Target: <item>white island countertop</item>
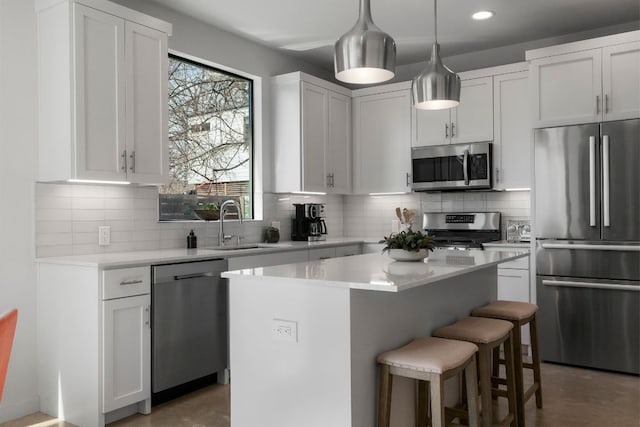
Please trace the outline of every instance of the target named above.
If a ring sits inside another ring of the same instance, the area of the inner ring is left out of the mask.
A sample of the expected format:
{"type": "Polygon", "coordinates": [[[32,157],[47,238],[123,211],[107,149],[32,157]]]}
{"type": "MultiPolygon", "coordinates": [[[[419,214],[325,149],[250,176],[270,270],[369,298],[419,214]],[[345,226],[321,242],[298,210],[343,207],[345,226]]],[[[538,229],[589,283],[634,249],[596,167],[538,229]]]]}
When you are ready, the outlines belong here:
{"type": "Polygon", "coordinates": [[[397,262],[385,254],[369,254],[297,263],[224,272],[221,276],[231,279],[243,279],[293,281],[307,284],[367,290],[396,292],[436,282],[482,269],[529,255],[528,251],[489,251],[477,250],[459,251],[437,250],[430,253],[428,258],[420,262],[397,262]]]}

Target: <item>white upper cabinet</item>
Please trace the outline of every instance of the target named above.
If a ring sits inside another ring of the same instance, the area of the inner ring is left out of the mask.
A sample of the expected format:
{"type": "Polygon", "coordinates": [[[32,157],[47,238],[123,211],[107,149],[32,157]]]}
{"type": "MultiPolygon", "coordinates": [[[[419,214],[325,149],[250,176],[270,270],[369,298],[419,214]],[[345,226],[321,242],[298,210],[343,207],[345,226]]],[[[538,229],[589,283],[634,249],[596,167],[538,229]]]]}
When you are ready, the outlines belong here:
{"type": "Polygon", "coordinates": [[[640,117],[640,41],[604,48],[602,52],[602,77],[604,102],[603,107],[604,121],[627,119],[640,117]]]}
{"type": "Polygon", "coordinates": [[[349,90],[300,72],[275,77],[272,81],[272,110],[274,126],[274,143],[275,159],[274,192],[320,192],[340,194],[348,194],[351,190],[351,99],[349,90]]]}
{"type": "Polygon", "coordinates": [[[532,84],[532,99],[534,111],[534,127],[540,127],[575,124],[599,121],[601,116],[600,108],[602,87],[601,82],[601,49],[594,49],[565,55],[543,58],[531,62],[532,84]]]}
{"type": "Polygon", "coordinates": [[[415,109],[415,127],[412,142],[413,147],[472,142],[493,141],[493,84],[491,76],[478,78],[466,79],[461,81],[461,93],[459,106],[453,109],[437,110],[421,110],[415,109]]]}
{"type": "Polygon", "coordinates": [[[494,189],[505,189],[530,188],[531,174],[531,126],[528,90],[528,71],[523,71],[512,73],[494,75],[494,125],[495,131],[493,145],[494,189]]]}
{"type": "Polygon", "coordinates": [[[167,38],[172,29],[170,24],[107,1],[91,1],[91,7],[72,0],[50,1],[36,1],[38,16],[39,140],[39,180],[48,181],[75,179],[109,181],[126,181],[144,184],[162,184],[168,179],[167,102],[167,38]]]}
{"type": "Polygon", "coordinates": [[[527,52],[526,57],[530,61],[533,122],[535,128],[567,125],[633,118],[640,117],[640,31],[626,33],[540,49],[527,52]]]}
{"type": "Polygon", "coordinates": [[[412,109],[410,89],[407,84],[399,83],[385,86],[354,91],[353,105],[354,119],[354,192],[365,193],[410,192],[411,152],[411,121],[412,109]],[[366,94],[371,91],[380,91],[380,93],[366,94]]]}

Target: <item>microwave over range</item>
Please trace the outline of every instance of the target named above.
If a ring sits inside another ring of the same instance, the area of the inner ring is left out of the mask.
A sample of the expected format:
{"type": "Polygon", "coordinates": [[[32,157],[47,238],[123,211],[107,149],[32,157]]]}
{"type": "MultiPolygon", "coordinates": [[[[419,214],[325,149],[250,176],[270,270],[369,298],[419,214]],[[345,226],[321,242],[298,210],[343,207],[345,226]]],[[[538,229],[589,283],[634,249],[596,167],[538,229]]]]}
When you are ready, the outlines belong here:
{"type": "Polygon", "coordinates": [[[491,173],[492,169],[492,144],[488,142],[453,144],[412,148],[412,190],[419,191],[461,190],[472,189],[490,189],[492,185],[491,173]]]}

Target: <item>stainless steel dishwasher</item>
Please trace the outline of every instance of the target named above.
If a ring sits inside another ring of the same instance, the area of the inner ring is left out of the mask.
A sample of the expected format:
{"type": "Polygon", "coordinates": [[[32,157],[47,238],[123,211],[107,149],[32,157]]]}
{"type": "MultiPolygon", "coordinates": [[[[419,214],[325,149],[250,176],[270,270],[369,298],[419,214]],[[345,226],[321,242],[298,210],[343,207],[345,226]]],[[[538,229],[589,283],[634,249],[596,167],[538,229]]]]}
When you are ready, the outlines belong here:
{"type": "Polygon", "coordinates": [[[223,375],[228,360],[227,281],[219,276],[222,272],[227,270],[227,261],[223,259],[160,265],[152,266],[152,399],[154,404],[159,403],[203,385],[197,382],[207,379],[209,384],[215,380],[214,374],[223,375]]]}

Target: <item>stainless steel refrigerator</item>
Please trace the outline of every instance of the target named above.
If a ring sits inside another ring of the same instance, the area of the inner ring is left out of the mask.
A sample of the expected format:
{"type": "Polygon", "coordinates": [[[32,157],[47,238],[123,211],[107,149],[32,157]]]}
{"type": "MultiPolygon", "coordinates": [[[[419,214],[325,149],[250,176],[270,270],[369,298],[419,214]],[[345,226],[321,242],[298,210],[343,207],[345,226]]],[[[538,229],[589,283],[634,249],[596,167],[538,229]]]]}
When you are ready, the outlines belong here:
{"type": "Polygon", "coordinates": [[[535,214],[537,293],[540,351],[542,360],[636,374],[640,371],[640,119],[541,129],[535,130],[535,214]]]}

